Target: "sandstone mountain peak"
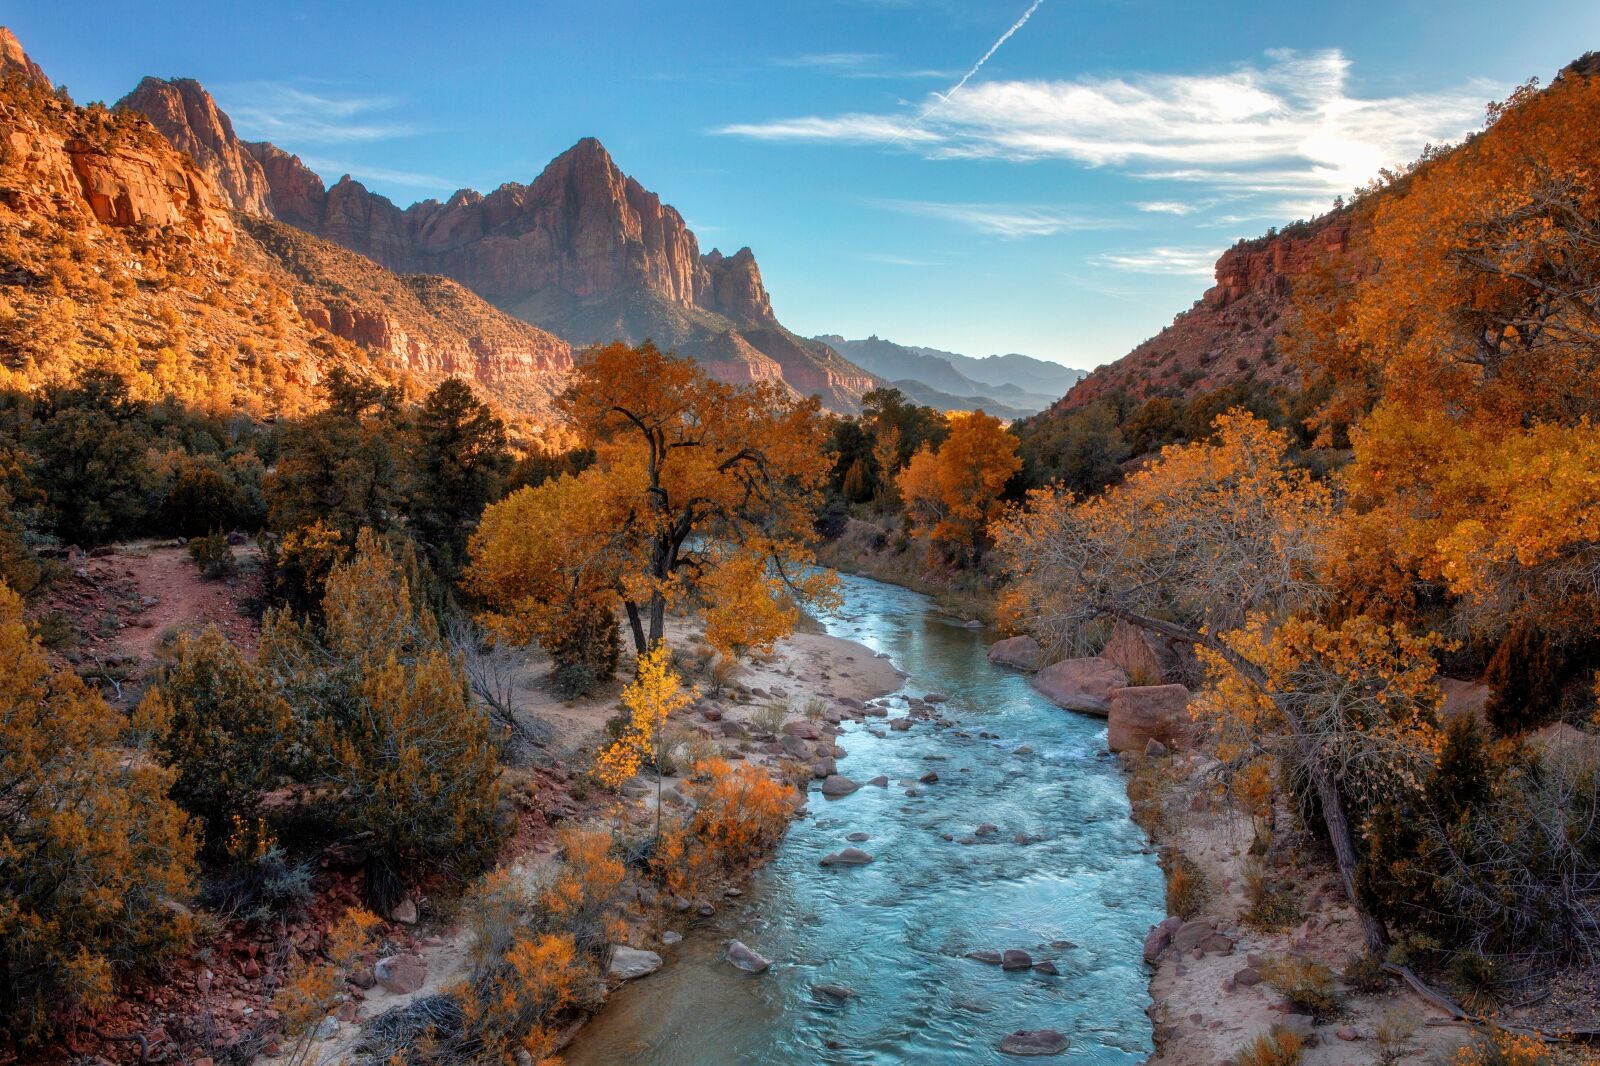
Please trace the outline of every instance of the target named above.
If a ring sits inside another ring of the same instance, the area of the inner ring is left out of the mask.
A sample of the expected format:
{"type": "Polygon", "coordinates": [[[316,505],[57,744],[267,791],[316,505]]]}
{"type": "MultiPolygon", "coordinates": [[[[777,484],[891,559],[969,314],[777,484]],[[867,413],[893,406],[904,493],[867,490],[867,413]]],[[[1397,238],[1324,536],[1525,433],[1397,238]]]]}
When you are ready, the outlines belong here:
{"type": "Polygon", "coordinates": [[[11,70],[18,70],[28,77],[49,87],[51,82],[42,69],[28,56],[19,40],[8,27],[0,26],[0,72],[11,70]]]}
{"type": "Polygon", "coordinates": [[[508,182],[485,194],[462,188],[443,201],[430,198],[402,208],[347,174],[330,187],[297,157],[271,144],[239,142],[230,125],[198,83],[147,81],[119,105],[144,112],[174,144],[187,150],[227,193],[235,209],[249,215],[270,216],[351,249],[398,273],[438,274],[454,279],[512,315],[552,331],[574,345],[649,339],[701,361],[712,375],[734,383],[778,377],[800,393],[816,393],[832,408],[854,410],[861,395],[881,382],[822,344],[795,336],[778,323],[751,249],[702,255],[695,235],[679,212],[622,170],[598,138],[585,137],[555,157],[531,183],[508,182]]]}
{"type": "Polygon", "coordinates": [[[231,121],[200,83],[188,77],[168,80],[147,77],[115,106],[119,109],[136,111],[148,117],[176,148],[188,153],[229,198],[235,209],[252,216],[271,216],[267,176],[260,165],[249,153],[236,136],[231,121]]]}

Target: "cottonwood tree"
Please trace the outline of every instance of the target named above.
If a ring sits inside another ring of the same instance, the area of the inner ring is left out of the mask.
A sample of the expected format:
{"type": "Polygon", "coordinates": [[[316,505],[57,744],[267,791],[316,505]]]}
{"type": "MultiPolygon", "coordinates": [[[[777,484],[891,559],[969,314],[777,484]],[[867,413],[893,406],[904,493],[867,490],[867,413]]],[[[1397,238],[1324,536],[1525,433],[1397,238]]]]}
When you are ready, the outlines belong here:
{"type": "MultiPolygon", "coordinates": [[[[636,349],[616,343],[587,353],[559,406],[568,424],[597,458],[582,474],[522,490],[488,509],[472,542],[471,586],[500,617],[525,620],[535,635],[560,625],[559,612],[567,596],[621,603],[639,654],[661,642],[667,608],[710,587],[727,596],[734,574],[742,575],[741,591],[777,600],[823,596],[829,587],[826,576],[806,569],[812,518],[830,467],[823,448],[826,432],[816,399],[796,400],[767,382],[739,388],[713,381],[691,362],[662,353],[649,343],[636,349]],[[551,514],[556,528],[535,530],[528,516],[551,514]],[[550,569],[561,571],[560,582],[546,577],[550,569]]],[[[729,634],[728,644],[758,643],[747,635],[729,634]]]]}
{"type": "Polygon", "coordinates": [[[949,434],[935,452],[926,444],[914,455],[900,476],[897,486],[915,530],[930,537],[934,545],[960,563],[970,563],[980,556],[986,544],[988,525],[1002,513],[1000,497],[1006,485],[1021,467],[1016,440],[998,420],[980,411],[949,413],[949,434]]]}
{"type": "MultiPolygon", "coordinates": [[[[1318,539],[1332,516],[1331,491],[1288,461],[1288,436],[1237,410],[1217,419],[1215,441],[1170,447],[1151,465],[1099,497],[1081,501],[1068,492],[1038,491],[1000,527],[996,539],[1014,580],[1004,605],[1009,615],[1056,649],[1084,651],[1103,640],[1108,622],[1122,621],[1202,649],[1221,681],[1211,705],[1234,737],[1254,737],[1233,755],[1272,754],[1306,778],[1315,794],[1348,894],[1356,901],[1354,832],[1347,811],[1352,792],[1363,794],[1397,752],[1423,754],[1432,742],[1427,726],[1436,699],[1427,644],[1364,620],[1337,631],[1305,618],[1325,597],[1318,579],[1318,539]]],[[[1365,916],[1366,938],[1376,947],[1387,940],[1380,922],[1365,916]]]]}

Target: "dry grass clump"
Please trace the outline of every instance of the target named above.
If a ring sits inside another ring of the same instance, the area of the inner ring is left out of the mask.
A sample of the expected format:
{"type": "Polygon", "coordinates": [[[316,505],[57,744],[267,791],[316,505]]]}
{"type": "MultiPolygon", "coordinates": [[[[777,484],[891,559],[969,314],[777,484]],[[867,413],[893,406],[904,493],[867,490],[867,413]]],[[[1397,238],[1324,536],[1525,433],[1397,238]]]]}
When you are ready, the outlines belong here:
{"type": "Polygon", "coordinates": [[[1300,913],[1292,894],[1276,885],[1271,878],[1264,864],[1258,859],[1251,859],[1243,865],[1242,874],[1248,906],[1242,919],[1247,926],[1266,932],[1276,932],[1287,928],[1299,921],[1300,913]]]}
{"type": "Polygon", "coordinates": [[[1342,998],[1336,985],[1335,976],[1328,966],[1296,955],[1268,959],[1257,967],[1264,981],[1288,998],[1296,1009],[1320,1021],[1335,1017],[1342,1009],[1342,998]]]}
{"type": "Polygon", "coordinates": [[[1179,849],[1170,847],[1162,850],[1161,863],[1166,875],[1166,899],[1168,913],[1190,921],[1201,915],[1210,896],[1210,888],[1204,873],[1196,863],[1179,849]]]}
{"type": "Polygon", "coordinates": [[[1229,1062],[1229,1066],[1296,1066],[1304,1054],[1304,1044],[1299,1034],[1280,1026],[1274,1026],[1271,1030],[1258,1036],[1251,1042],[1243,1047],[1229,1062]]]}

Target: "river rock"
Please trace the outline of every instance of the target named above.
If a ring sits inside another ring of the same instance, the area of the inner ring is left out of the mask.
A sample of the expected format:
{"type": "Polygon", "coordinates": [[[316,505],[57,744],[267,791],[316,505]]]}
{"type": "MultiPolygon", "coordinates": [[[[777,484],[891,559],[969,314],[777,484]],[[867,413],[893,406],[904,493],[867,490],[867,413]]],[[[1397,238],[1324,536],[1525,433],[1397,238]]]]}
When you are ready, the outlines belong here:
{"type": "Polygon", "coordinates": [[[867,781],[867,785],[875,787],[886,788],[888,785],[888,778],[884,775],[879,775],[867,781]]]}
{"type": "Polygon", "coordinates": [[[1058,976],[1059,972],[1058,968],[1053,962],[1047,961],[1041,961],[1033,965],[1033,970],[1039,973],[1050,976],[1058,976]]]}
{"type": "Polygon", "coordinates": [[[1110,694],[1107,716],[1108,720],[1107,746],[1111,752],[1142,751],[1152,741],[1169,746],[1189,731],[1192,721],[1187,709],[1190,693],[1184,685],[1164,685],[1116,688],[1110,694]]]}
{"type": "Polygon", "coordinates": [[[1008,1035],[1000,1042],[1000,1050],[1004,1053],[1019,1056],[1051,1056],[1063,1053],[1069,1046],[1068,1038],[1055,1030],[1042,1029],[1038,1030],[1019,1030],[1008,1035]]]}
{"type": "Polygon", "coordinates": [[[862,831],[857,831],[848,834],[846,839],[852,842],[864,842],[870,840],[870,834],[862,831]]]}
{"type": "Polygon", "coordinates": [[[908,715],[891,719],[888,724],[891,731],[907,731],[911,727],[913,719],[908,715]]]}
{"type": "Polygon", "coordinates": [[[989,836],[998,833],[998,827],[993,823],[985,822],[977,826],[973,831],[973,835],[979,837],[989,836]]]}
{"type": "Polygon", "coordinates": [[[1050,701],[1066,709],[1105,716],[1109,709],[1110,696],[1113,690],[1128,686],[1128,677],[1121,667],[1104,658],[1091,657],[1064,660],[1043,668],[1031,680],[1032,686],[1050,701]]]}
{"type": "Polygon", "coordinates": [[[852,988],[838,984],[826,983],[812,986],[812,991],[817,997],[837,1001],[842,1001],[851,998],[856,994],[852,988]]]}
{"type": "Polygon", "coordinates": [[[918,779],[919,782],[925,784],[937,783],[939,779],[937,772],[930,770],[921,775],[918,779]]]}
{"type": "Polygon", "coordinates": [[[802,740],[815,741],[821,738],[821,729],[816,723],[803,719],[786,722],[782,728],[782,732],[786,735],[796,737],[802,740]]]}
{"type": "Polygon", "coordinates": [[[830,853],[820,860],[820,865],[827,866],[833,866],[837,865],[852,866],[866,865],[874,861],[874,857],[858,848],[848,847],[836,853],[830,853]]]}
{"type": "Polygon", "coordinates": [[[782,753],[796,759],[809,759],[812,755],[812,747],[811,743],[792,734],[785,734],[779,743],[782,753]]]}
{"type": "Polygon", "coordinates": [[[991,645],[986,654],[989,662],[1031,672],[1039,668],[1041,657],[1041,649],[1037,641],[1031,636],[1021,635],[1000,640],[991,645]]]}
{"type": "Polygon", "coordinates": [[[1033,754],[1034,750],[1030,745],[1021,745],[1012,751],[1012,755],[1023,756],[1033,754]]]}
{"type": "Polygon", "coordinates": [[[965,953],[965,957],[993,965],[1001,965],[1003,960],[1002,952],[990,949],[979,949],[965,953]]]}
{"type": "Polygon", "coordinates": [[[1231,979],[1236,987],[1252,987],[1261,983],[1262,978],[1258,971],[1250,966],[1246,966],[1235,973],[1231,979]]]}
{"type": "Polygon", "coordinates": [[[638,979],[655,972],[662,966],[662,959],[657,953],[617,943],[613,948],[608,966],[608,977],[623,981],[638,979]]]}
{"type": "Polygon", "coordinates": [[[682,935],[676,931],[668,930],[662,934],[661,938],[663,945],[670,946],[680,943],[683,939],[682,935]]]}
{"type": "Polygon", "coordinates": [[[1143,947],[1143,958],[1148,963],[1154,963],[1171,943],[1174,934],[1183,924],[1182,919],[1174,916],[1165,919],[1151,928],[1145,939],[1143,947]]]}
{"type": "Polygon", "coordinates": [[[1172,947],[1180,953],[1186,953],[1198,947],[1215,933],[1216,929],[1214,922],[1203,919],[1185,922],[1172,935],[1172,947]]]}
{"type": "Polygon", "coordinates": [[[726,954],[726,960],[737,968],[749,973],[763,973],[770,967],[770,961],[738,940],[734,940],[729,943],[726,954]]]}
{"type": "Polygon", "coordinates": [[[860,785],[847,777],[835,774],[825,778],[821,787],[823,795],[829,797],[838,797],[850,794],[858,789],[860,785]]]}
{"type": "Polygon", "coordinates": [[[373,966],[374,980],[387,991],[396,994],[408,994],[419,990],[427,979],[427,963],[421,956],[413,954],[400,954],[379,959],[373,966]]]}
{"type": "Polygon", "coordinates": [[[936,704],[948,702],[949,698],[946,694],[938,692],[926,693],[922,698],[926,704],[936,704]]]}
{"type": "Polygon", "coordinates": [[[1007,949],[1002,954],[1001,965],[1003,970],[1012,971],[1026,970],[1032,967],[1033,961],[1029,953],[1020,949],[1007,949]]]}

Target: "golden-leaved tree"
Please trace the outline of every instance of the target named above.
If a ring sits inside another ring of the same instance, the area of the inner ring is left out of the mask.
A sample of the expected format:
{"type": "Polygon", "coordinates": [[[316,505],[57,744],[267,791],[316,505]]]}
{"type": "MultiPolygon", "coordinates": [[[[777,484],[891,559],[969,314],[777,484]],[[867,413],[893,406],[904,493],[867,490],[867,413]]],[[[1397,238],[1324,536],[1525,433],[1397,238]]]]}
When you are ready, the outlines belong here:
{"type": "Polygon", "coordinates": [[[638,652],[642,654],[662,640],[667,609],[691,595],[745,603],[754,609],[718,615],[710,636],[726,649],[769,644],[792,624],[786,601],[824,596],[831,585],[823,574],[808,569],[812,517],[830,466],[823,447],[826,433],[816,399],[797,400],[767,382],[739,388],[714,381],[690,361],[664,354],[648,343],[635,349],[618,343],[587,352],[560,407],[567,424],[597,458],[589,470],[521,490],[487,510],[472,541],[468,586],[488,605],[503,633],[536,637],[550,649],[577,621],[623,608],[638,652]]]}
{"type": "MultiPolygon", "coordinates": [[[[189,897],[195,872],[196,833],[190,821],[167,797],[174,775],[154,764],[141,750],[124,748],[117,715],[72,673],[55,671],[25,626],[20,598],[0,585],[0,1036],[23,1043],[45,1036],[56,1023],[77,1010],[100,1008],[112,999],[115,981],[136,968],[156,966],[184,943],[192,929],[182,902],[189,897]]],[[[142,733],[159,733],[165,724],[149,715],[140,722],[142,733]]]]}
{"type": "Polygon", "coordinates": [[[924,444],[901,472],[896,486],[916,533],[929,536],[934,546],[959,564],[970,563],[980,556],[988,541],[988,525],[1002,513],[1001,496],[1008,482],[1021,469],[1016,440],[998,420],[981,411],[948,413],[949,433],[936,451],[924,444]]]}
{"type": "Polygon", "coordinates": [[[1600,627],[1600,303],[1600,169],[1595,168],[1592,131],[1600,121],[1600,78],[1572,70],[1543,92],[1528,86],[1491,111],[1489,128],[1456,150],[1428,156],[1373,206],[1364,253],[1373,263],[1363,278],[1325,301],[1324,329],[1308,332],[1300,347],[1310,370],[1368,390],[1366,400],[1323,412],[1325,423],[1373,407],[1352,433],[1354,457],[1345,480],[1352,504],[1342,525],[1334,575],[1343,601],[1406,618],[1440,594],[1452,600],[1468,632],[1490,641],[1530,623],[1558,643],[1586,637],[1600,627]]]}

